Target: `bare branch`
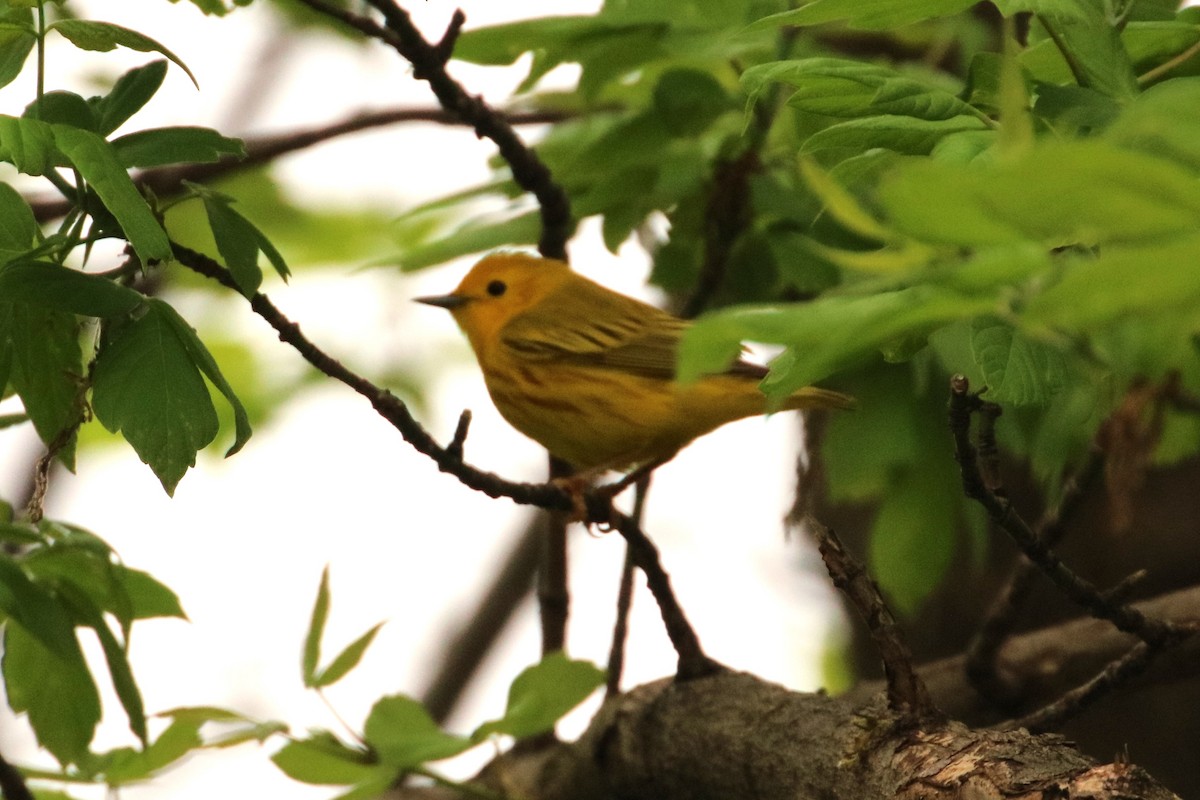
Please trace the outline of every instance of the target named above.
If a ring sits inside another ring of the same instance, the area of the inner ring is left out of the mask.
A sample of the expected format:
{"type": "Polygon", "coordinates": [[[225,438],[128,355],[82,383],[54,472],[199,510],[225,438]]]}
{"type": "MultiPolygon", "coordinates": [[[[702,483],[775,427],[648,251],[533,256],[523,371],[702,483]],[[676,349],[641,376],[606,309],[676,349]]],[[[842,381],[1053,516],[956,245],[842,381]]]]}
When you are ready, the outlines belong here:
{"type": "Polygon", "coordinates": [[[810,520],[820,552],[834,584],[846,597],[867,624],[872,639],[883,661],[889,707],[909,724],[940,716],[932,702],[923,682],[914,669],[912,655],[893,616],[887,606],[877,586],[867,573],[865,567],[850,555],[833,532],[814,520],[810,520]]]}

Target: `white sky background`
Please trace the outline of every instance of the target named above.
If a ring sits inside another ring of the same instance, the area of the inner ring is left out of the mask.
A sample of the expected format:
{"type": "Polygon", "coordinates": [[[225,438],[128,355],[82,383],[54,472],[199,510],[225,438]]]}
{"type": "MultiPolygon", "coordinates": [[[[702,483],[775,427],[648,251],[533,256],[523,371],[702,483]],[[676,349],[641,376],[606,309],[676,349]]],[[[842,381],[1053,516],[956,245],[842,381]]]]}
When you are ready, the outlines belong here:
{"type": "MultiPolygon", "coordinates": [[[[148,571],[177,591],[192,621],[139,622],[132,642],[134,668],[150,711],[185,705],[222,705],[262,718],[282,719],[299,734],[309,727],[341,728],[325,707],[300,685],[299,653],[321,569],[331,565],[333,598],[327,656],[381,618],[389,620],[358,670],[327,693],[340,714],[358,729],[373,700],[386,693],[419,693],[446,637],[470,608],[522,525],[525,511],[466,489],[414,451],[355,394],[333,384],[302,395],[231,460],[207,450],[170,499],[129,448],[86,451],[79,458],[78,475],[57,478],[47,514],[88,527],[112,543],[129,565],[148,571]]],[[[656,475],[646,520],[684,607],[711,656],[796,688],[814,688],[832,601],[806,546],[784,540],[781,520],[793,489],[794,414],[733,424],[698,442],[656,475]]],[[[159,0],[77,3],[84,15],[137,28],[174,50],[198,76],[200,92],[173,66],[163,91],[125,130],[164,124],[210,124],[226,133],[275,132],[326,122],[366,107],[430,106],[434,99],[391,50],[328,39],[293,48],[277,66],[285,76],[255,95],[249,130],[228,129],[229,110],[263,46],[280,32],[264,2],[224,19],[205,18],[190,5],[159,0]]],[[[269,280],[264,289],[319,345],[369,376],[398,361],[438,380],[430,389],[431,431],[446,441],[462,407],[476,414],[466,449],[469,461],[516,480],[541,480],[544,453],[507,426],[491,406],[469,351],[445,312],[409,303],[410,297],[452,289],[467,266],[461,263],[411,277],[349,264],[316,280],[302,276],[289,286],[269,280]]],[[[353,205],[366,200],[396,209],[483,180],[493,147],[464,131],[409,124],[342,139],[282,161],[277,170],[297,197],[353,205]]],[[[202,754],[147,786],[123,791],[125,798],[198,799],[216,796],[329,797],[337,792],[295,784],[268,763],[278,742],[202,754]]],[[[623,547],[616,535],[592,536],[573,529],[571,655],[605,662],[623,547]]],[[[539,655],[533,606],[525,609],[451,726],[463,732],[502,712],[508,681],[539,655]]],[[[430,39],[439,37],[456,5],[466,11],[469,27],[520,17],[591,12],[599,0],[505,3],[488,0],[410,3],[415,19],[430,39]]],[[[645,296],[646,255],[630,244],[616,258],[602,249],[595,226],[587,226],[571,247],[574,267],[616,289],[645,296]]],[[[625,685],[670,674],[675,661],[648,591],[639,585],[625,685]]],[[[179,308],[195,325],[230,325],[256,340],[266,364],[290,373],[301,361],[235,298],[217,314],[185,297],[179,308]]],[[[99,65],[116,73],[151,58],[138,53],[85,54],[61,45],[50,50],[47,87],[93,92],[84,78],[99,65]]],[[[27,432],[0,431],[0,495],[13,497],[33,449],[27,432]]],[[[522,69],[498,70],[454,65],[468,90],[500,103],[524,74],[522,69]]],[[[0,719],[0,749],[20,763],[50,764],[13,722],[0,719]]],[[[123,717],[109,692],[99,747],[130,744],[123,717]]],[[[24,80],[0,92],[0,113],[18,114],[33,94],[24,80]]],[[[490,755],[485,747],[457,767],[461,775],[490,755]]]]}

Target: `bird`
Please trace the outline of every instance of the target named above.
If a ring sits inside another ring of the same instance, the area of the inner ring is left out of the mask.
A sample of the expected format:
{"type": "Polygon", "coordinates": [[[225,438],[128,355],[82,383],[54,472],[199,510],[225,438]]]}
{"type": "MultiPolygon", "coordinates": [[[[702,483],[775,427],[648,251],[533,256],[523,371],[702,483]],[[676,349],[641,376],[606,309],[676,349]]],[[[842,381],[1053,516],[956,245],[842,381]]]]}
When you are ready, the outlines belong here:
{"type": "Polygon", "coordinates": [[[758,386],[768,368],[739,358],[723,371],[685,383],[676,380],[676,358],[680,340],[691,323],[658,308],[612,290],[571,270],[567,263],[522,252],[498,252],[481,258],[450,294],[413,298],[418,302],[448,310],[472,346],[489,393],[498,411],[512,426],[582,474],[651,469],[673,458],[685,445],[727,423],[776,410],[853,408],[856,402],[848,395],[817,387],[802,387],[773,408],[758,386]]]}

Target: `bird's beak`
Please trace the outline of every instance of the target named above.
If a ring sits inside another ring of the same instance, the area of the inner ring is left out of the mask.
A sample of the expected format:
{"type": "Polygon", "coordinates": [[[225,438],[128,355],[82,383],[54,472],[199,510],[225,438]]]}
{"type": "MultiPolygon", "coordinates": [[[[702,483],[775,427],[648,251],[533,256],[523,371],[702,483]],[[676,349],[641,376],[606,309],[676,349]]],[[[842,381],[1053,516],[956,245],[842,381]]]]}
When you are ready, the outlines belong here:
{"type": "Polygon", "coordinates": [[[470,298],[462,295],[452,294],[431,296],[414,298],[413,301],[450,310],[459,308],[466,304],[470,298]]]}

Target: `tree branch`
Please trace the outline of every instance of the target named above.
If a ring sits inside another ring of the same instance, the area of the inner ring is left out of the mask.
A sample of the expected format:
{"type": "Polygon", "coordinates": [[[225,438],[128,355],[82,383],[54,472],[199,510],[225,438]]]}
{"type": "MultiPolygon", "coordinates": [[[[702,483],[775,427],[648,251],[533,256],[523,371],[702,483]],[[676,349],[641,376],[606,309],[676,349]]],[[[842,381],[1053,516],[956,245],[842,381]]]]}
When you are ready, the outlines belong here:
{"type": "MultiPolygon", "coordinates": [[[[275,329],[280,339],[294,349],[313,366],[327,376],[345,384],[369,401],[380,416],[390,423],[414,449],[432,459],[440,470],[456,477],[463,485],[492,497],[506,497],[520,504],[537,506],[548,510],[573,511],[577,506],[577,498],[555,483],[532,484],[509,481],[495,474],[478,469],[463,461],[460,447],[442,447],[414,418],[406,405],[393,394],[360,376],[320,349],[262,293],[256,293],[249,301],[252,309],[275,329]]],[[[662,566],[656,549],[634,519],[612,508],[612,495],[601,488],[581,492],[585,513],[582,521],[618,531],[629,543],[635,564],[646,574],[649,587],[659,606],[668,635],[679,657],[679,677],[688,678],[710,674],[719,667],[705,655],[670,586],[669,578],[662,566]]],[[[180,264],[237,292],[237,286],[227,269],[203,254],[173,242],[173,254],[180,264]]]]}
{"type": "Polygon", "coordinates": [[[549,171],[533,151],[523,143],[509,124],[480,97],[468,94],[463,87],[449,76],[445,68],[453,42],[464,21],[461,12],[457,13],[439,45],[429,44],[418,31],[407,12],[394,3],[383,0],[366,1],[384,16],[386,28],[370,19],[336,7],[321,0],[299,0],[304,4],[392,47],[413,65],[413,76],[427,82],[442,108],[474,129],[478,136],[491,139],[510,168],[517,183],[537,198],[542,218],[542,234],[538,249],[545,256],[566,261],[565,245],[573,227],[569,200],[564,190],[555,183],[549,171]]]}
{"type": "Polygon", "coordinates": [[[872,639],[883,661],[889,708],[900,717],[902,724],[913,725],[941,716],[931,700],[923,682],[914,669],[912,655],[893,616],[887,606],[877,586],[867,573],[865,567],[846,552],[840,541],[832,531],[814,520],[810,520],[819,550],[835,586],[841,591],[867,624],[872,639]]]}
{"type": "MultiPolygon", "coordinates": [[[[133,175],[135,185],[144,190],[148,189],[162,198],[178,193],[184,181],[205,182],[270,163],[283,156],[310,148],[346,135],[389,125],[413,122],[427,122],[445,125],[467,125],[463,121],[446,111],[434,108],[400,108],[360,112],[331,123],[272,135],[244,138],[246,155],[241,158],[225,157],[215,162],[180,165],[145,170],[133,175]]],[[[73,203],[58,196],[33,197],[28,200],[37,221],[45,223],[62,217],[73,207],[73,203]]],[[[503,117],[509,125],[545,124],[561,121],[569,117],[567,113],[554,111],[504,112],[503,117]]]]}

